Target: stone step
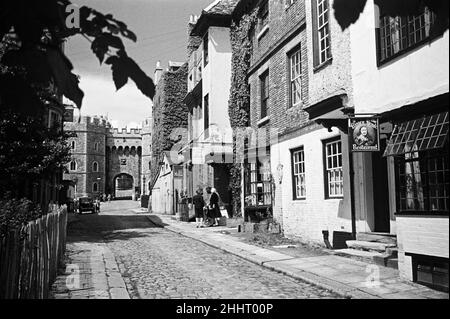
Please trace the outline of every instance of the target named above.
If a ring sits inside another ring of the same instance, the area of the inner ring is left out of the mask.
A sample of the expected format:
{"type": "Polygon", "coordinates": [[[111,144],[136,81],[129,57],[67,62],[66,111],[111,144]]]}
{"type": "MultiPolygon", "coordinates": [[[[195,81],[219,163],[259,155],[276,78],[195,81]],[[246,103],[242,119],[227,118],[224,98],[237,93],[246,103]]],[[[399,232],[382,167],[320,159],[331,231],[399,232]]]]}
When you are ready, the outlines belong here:
{"type": "Polygon", "coordinates": [[[392,248],[387,248],[386,251],[387,254],[390,255],[390,258],[397,258],[398,256],[398,248],[396,247],[392,248]]]}
{"type": "Polygon", "coordinates": [[[383,233],[357,233],[356,236],[356,240],[361,241],[374,242],[378,242],[390,244],[397,244],[397,239],[396,235],[389,234],[383,233]]]}
{"type": "Polygon", "coordinates": [[[394,269],[398,269],[398,258],[392,258],[388,259],[387,263],[387,267],[394,268],[394,269]]]}
{"type": "Polygon", "coordinates": [[[339,256],[348,257],[357,257],[367,261],[368,262],[373,262],[378,265],[385,267],[389,267],[394,269],[398,269],[398,258],[391,258],[391,256],[385,253],[352,249],[341,249],[339,250],[334,250],[333,253],[339,256]]]}
{"type": "Polygon", "coordinates": [[[348,240],[350,241],[346,241],[348,248],[351,248],[360,250],[371,251],[375,251],[385,253],[387,248],[395,248],[397,244],[394,244],[390,243],[390,244],[375,242],[364,241],[354,240],[348,240]]]}

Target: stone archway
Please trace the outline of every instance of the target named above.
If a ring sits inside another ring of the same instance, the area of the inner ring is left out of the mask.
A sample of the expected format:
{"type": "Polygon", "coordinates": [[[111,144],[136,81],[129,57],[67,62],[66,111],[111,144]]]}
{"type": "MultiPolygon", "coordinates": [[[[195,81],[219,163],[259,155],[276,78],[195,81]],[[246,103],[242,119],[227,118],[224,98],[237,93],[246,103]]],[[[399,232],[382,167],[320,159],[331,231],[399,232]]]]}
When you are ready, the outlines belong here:
{"type": "Polygon", "coordinates": [[[133,197],[134,193],[134,179],[130,174],[123,173],[116,175],[113,180],[113,183],[114,195],[116,199],[130,199],[133,197]]]}

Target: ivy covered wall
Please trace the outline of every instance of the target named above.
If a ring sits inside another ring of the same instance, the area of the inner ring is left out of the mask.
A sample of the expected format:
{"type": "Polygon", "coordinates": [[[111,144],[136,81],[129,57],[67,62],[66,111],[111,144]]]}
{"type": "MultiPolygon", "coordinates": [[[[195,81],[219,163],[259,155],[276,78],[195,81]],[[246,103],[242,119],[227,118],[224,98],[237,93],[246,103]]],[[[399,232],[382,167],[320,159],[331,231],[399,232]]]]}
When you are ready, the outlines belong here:
{"type": "MultiPolygon", "coordinates": [[[[252,44],[250,40],[250,32],[255,25],[257,18],[257,10],[255,9],[250,13],[244,14],[240,20],[232,23],[230,35],[231,36],[232,56],[232,72],[231,87],[229,103],[229,115],[232,129],[236,132],[238,128],[245,128],[249,126],[250,116],[250,88],[247,81],[247,74],[250,67],[252,52],[252,44]]],[[[233,216],[241,216],[241,195],[242,189],[241,180],[242,164],[236,162],[230,165],[230,188],[232,192],[232,196],[233,216]]],[[[236,147],[244,147],[236,142],[236,136],[234,136],[234,153],[240,152],[240,155],[244,151],[236,147]]]]}
{"type": "Polygon", "coordinates": [[[171,150],[174,145],[179,142],[179,136],[186,138],[188,123],[188,109],[186,105],[183,101],[187,93],[187,75],[188,67],[186,62],[182,67],[175,71],[169,70],[163,73],[162,77],[157,85],[153,108],[153,116],[154,122],[152,144],[152,157],[151,174],[152,186],[156,181],[160,167],[159,162],[163,151],[171,150]]]}

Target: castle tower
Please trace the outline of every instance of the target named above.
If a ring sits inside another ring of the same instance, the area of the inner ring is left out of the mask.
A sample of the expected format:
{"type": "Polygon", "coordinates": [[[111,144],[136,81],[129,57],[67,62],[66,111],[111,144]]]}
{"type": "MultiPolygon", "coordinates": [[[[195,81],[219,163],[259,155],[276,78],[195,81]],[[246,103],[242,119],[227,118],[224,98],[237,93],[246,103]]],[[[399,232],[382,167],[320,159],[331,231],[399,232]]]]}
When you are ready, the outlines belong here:
{"type": "Polygon", "coordinates": [[[79,122],[77,118],[64,122],[64,130],[75,133],[74,137],[69,138],[69,144],[71,147],[71,161],[67,166],[69,173],[64,175],[64,180],[69,181],[71,185],[71,188],[69,197],[98,196],[104,193],[106,188],[106,158],[105,154],[106,146],[106,136],[110,125],[103,117],[98,117],[82,116],[79,122]]]}
{"type": "Polygon", "coordinates": [[[153,123],[153,119],[150,117],[143,121],[142,126],[142,166],[141,170],[142,174],[142,195],[149,195],[150,191],[149,188],[149,184],[151,181],[151,172],[152,166],[151,168],[152,158],[152,143],[153,123]]]}

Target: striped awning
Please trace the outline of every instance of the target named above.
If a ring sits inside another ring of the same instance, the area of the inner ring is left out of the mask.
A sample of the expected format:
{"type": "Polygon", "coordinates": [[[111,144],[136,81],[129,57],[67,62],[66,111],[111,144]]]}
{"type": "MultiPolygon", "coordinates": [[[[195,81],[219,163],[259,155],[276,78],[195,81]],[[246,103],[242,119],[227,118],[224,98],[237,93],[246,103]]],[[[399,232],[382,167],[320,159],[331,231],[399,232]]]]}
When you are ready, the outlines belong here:
{"type": "Polygon", "coordinates": [[[448,137],[449,129],[449,115],[447,111],[442,113],[433,115],[401,123],[396,125],[389,141],[384,155],[385,157],[402,155],[408,153],[443,148],[448,137]]]}

